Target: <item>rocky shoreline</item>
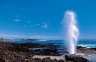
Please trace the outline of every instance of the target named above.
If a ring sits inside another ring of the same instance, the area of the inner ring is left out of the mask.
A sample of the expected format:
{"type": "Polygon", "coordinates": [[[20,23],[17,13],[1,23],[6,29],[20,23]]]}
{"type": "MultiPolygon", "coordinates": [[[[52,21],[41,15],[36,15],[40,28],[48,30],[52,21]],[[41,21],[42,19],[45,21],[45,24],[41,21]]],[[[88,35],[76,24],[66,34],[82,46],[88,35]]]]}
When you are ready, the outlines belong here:
{"type": "MultiPolygon", "coordinates": [[[[88,62],[88,60],[81,55],[80,54],[76,55],[78,54],[74,55],[64,55],[65,59],[66,60],[60,60],[62,59],[58,60],[57,59],[51,60],[51,58],[49,57],[43,59],[35,58],[33,60],[33,56],[36,55],[43,55],[47,56],[46,55],[58,56],[60,55],[56,55],[57,53],[58,52],[54,49],[47,51],[46,52],[48,53],[42,52],[44,53],[37,52],[33,52],[28,50],[29,47],[39,47],[50,46],[48,45],[41,45],[37,44],[39,45],[34,44],[30,43],[32,44],[28,43],[22,44],[12,44],[14,43],[0,41],[0,62],[88,62]]],[[[91,54],[96,54],[96,49],[95,48],[91,49],[83,47],[78,47],[77,50],[78,53],[82,53],[86,55],[91,54]]]]}

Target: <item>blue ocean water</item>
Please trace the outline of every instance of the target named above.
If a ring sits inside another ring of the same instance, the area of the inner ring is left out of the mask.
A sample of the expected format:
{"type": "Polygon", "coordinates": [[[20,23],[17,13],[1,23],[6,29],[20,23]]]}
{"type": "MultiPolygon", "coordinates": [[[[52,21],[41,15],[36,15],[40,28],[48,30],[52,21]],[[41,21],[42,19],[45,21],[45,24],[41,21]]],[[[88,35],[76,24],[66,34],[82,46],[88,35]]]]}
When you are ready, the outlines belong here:
{"type": "MultiPolygon", "coordinates": [[[[34,43],[47,44],[45,43],[56,44],[61,44],[62,45],[63,44],[64,46],[66,41],[62,40],[43,40],[31,39],[11,39],[8,41],[12,42],[21,43],[25,43],[29,42],[34,43]]],[[[77,42],[77,46],[81,46],[89,48],[96,48],[96,41],[94,40],[95,41],[91,40],[80,40],[77,42]]]]}

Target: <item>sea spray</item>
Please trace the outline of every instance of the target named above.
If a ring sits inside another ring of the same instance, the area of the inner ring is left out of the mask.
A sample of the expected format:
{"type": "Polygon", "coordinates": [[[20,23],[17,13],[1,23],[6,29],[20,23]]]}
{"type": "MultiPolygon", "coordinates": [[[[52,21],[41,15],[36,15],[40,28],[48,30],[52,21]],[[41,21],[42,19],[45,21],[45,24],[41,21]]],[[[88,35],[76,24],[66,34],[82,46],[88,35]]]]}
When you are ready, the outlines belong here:
{"type": "Polygon", "coordinates": [[[76,45],[78,40],[79,34],[78,28],[77,25],[76,14],[72,11],[66,11],[64,17],[64,22],[66,22],[62,25],[65,26],[65,35],[64,33],[65,36],[66,46],[68,53],[73,54],[77,53],[76,52],[76,45]]]}

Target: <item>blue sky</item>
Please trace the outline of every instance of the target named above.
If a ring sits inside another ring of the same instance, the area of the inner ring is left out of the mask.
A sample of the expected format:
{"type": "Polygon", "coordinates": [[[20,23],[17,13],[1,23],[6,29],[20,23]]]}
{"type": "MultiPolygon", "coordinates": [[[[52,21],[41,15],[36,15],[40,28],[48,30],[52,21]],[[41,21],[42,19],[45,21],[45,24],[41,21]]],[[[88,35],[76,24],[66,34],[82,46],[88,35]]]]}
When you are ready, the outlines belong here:
{"type": "Polygon", "coordinates": [[[31,37],[29,36],[38,37],[45,37],[45,35],[48,39],[48,37],[59,38],[60,38],[62,33],[61,32],[61,26],[62,28],[61,21],[63,20],[64,16],[64,12],[68,10],[70,10],[74,11],[77,15],[78,24],[80,32],[80,38],[96,38],[96,1],[94,0],[0,0],[0,34],[1,34],[0,36],[4,35],[7,36],[7,35],[14,36],[12,35],[17,36],[24,36],[31,37]]]}

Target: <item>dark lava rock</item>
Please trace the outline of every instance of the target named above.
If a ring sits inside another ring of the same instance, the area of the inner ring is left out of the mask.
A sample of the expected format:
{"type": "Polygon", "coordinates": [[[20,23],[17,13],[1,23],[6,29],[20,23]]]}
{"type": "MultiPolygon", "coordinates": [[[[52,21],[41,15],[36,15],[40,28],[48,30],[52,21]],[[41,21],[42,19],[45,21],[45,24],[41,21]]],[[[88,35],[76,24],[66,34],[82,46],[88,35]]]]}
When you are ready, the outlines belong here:
{"type": "Polygon", "coordinates": [[[64,62],[64,60],[59,60],[59,62],[64,62]]]}
{"type": "Polygon", "coordinates": [[[41,61],[44,62],[52,62],[52,60],[48,57],[49,58],[45,58],[41,61]]]}
{"type": "Polygon", "coordinates": [[[38,58],[36,58],[31,61],[33,62],[42,62],[42,60],[38,58]]]}
{"type": "Polygon", "coordinates": [[[48,56],[48,58],[41,59],[37,58],[33,59],[32,62],[64,62],[64,60],[55,60],[57,59],[51,60],[48,56]]]}
{"type": "Polygon", "coordinates": [[[0,62],[6,62],[1,58],[0,58],[0,62]]]}
{"type": "Polygon", "coordinates": [[[74,55],[65,55],[65,57],[66,61],[70,61],[77,62],[90,62],[88,60],[82,57],[74,55]]]}
{"type": "Polygon", "coordinates": [[[59,62],[55,59],[53,60],[51,61],[53,62],[59,62]]]}
{"type": "Polygon", "coordinates": [[[77,49],[78,54],[79,53],[90,54],[96,54],[96,48],[89,48],[78,46],[77,49]]]}

